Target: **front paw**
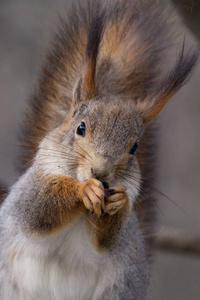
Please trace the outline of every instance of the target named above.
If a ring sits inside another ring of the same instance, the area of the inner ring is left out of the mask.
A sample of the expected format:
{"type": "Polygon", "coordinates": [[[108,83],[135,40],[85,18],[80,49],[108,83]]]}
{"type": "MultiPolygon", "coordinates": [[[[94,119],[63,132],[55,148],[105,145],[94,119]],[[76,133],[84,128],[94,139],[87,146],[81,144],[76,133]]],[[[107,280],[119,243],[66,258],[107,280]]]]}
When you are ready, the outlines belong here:
{"type": "Polygon", "coordinates": [[[124,207],[124,206],[128,201],[128,196],[126,192],[127,188],[124,186],[118,186],[120,187],[115,187],[108,190],[108,194],[106,198],[105,205],[105,212],[111,215],[114,215],[118,211],[124,207]]]}
{"type": "Polygon", "coordinates": [[[104,214],[105,208],[105,202],[104,204],[105,193],[104,188],[101,182],[93,178],[90,178],[84,182],[80,184],[79,194],[79,198],[82,200],[85,206],[91,213],[96,215],[100,219],[103,212],[104,214]]]}

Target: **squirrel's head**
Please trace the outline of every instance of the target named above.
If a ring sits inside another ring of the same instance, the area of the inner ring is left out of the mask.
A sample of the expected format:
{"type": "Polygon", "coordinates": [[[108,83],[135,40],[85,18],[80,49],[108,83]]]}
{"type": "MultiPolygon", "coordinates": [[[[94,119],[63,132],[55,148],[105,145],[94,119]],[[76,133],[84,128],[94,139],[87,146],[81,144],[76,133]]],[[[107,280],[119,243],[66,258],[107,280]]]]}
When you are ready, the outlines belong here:
{"type": "Polygon", "coordinates": [[[111,184],[120,175],[122,179],[126,172],[135,171],[135,175],[139,173],[136,155],[136,150],[139,145],[142,134],[145,128],[159,113],[173,94],[175,94],[184,83],[194,66],[197,59],[197,54],[190,55],[190,54],[184,56],[184,46],[176,64],[172,70],[160,83],[147,93],[140,92],[137,97],[133,98],[129,95],[104,93],[104,91],[99,90],[95,75],[96,61],[96,57],[87,58],[84,70],[75,88],[71,110],[71,114],[68,116],[67,120],[71,119],[71,127],[74,133],[73,148],[77,153],[80,152],[80,163],[77,169],[77,178],[82,181],[90,177],[94,177],[102,181],[107,181],[111,184]]]}
{"type": "MultiPolygon", "coordinates": [[[[133,96],[130,89],[130,93],[123,94],[123,90],[110,93],[100,89],[96,77],[96,56],[88,57],[82,73],[74,89],[72,105],[67,117],[62,126],[55,131],[54,140],[56,140],[55,145],[61,152],[63,157],[60,157],[62,174],[67,174],[77,178],[80,182],[93,177],[103,182],[107,182],[111,185],[124,184],[128,176],[132,180],[131,185],[137,185],[140,180],[140,174],[138,165],[136,152],[145,127],[157,116],[167,102],[178,90],[185,82],[192,70],[198,57],[197,53],[184,55],[184,46],[176,65],[162,81],[147,92],[142,90],[133,96]]],[[[55,155],[55,151],[51,156],[55,155]]]]}
{"type": "Polygon", "coordinates": [[[81,113],[74,117],[73,124],[74,137],[73,146],[76,155],[80,154],[80,163],[77,169],[77,176],[78,180],[83,181],[91,177],[93,177],[103,182],[107,182],[110,184],[118,179],[124,172],[128,172],[131,167],[131,170],[134,164],[138,173],[138,168],[136,158],[136,152],[139,144],[139,140],[142,134],[143,129],[142,120],[139,115],[134,113],[133,104],[128,101],[124,102],[117,99],[109,99],[105,98],[100,101],[95,101],[81,109],[81,113]]]}

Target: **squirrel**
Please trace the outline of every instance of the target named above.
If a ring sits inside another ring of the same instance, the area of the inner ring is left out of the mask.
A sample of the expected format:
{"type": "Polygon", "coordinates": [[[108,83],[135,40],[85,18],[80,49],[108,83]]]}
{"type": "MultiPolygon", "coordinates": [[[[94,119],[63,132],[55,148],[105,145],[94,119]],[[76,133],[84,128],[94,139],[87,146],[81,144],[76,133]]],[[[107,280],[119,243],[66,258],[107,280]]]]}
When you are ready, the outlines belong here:
{"type": "Polygon", "coordinates": [[[13,186],[0,207],[0,300],[89,300],[145,300],[149,297],[150,275],[150,266],[154,217],[153,205],[154,197],[150,188],[154,166],[154,150],[153,145],[155,134],[151,123],[168,101],[185,83],[193,70],[198,58],[198,50],[185,51],[183,46],[174,66],[164,74],[159,67],[166,54],[171,17],[163,2],[151,0],[113,0],[107,1],[89,0],[84,5],[76,1],[68,11],[56,35],[52,48],[48,53],[36,91],[32,97],[25,117],[22,144],[24,150],[21,162],[23,173],[13,186]]]}

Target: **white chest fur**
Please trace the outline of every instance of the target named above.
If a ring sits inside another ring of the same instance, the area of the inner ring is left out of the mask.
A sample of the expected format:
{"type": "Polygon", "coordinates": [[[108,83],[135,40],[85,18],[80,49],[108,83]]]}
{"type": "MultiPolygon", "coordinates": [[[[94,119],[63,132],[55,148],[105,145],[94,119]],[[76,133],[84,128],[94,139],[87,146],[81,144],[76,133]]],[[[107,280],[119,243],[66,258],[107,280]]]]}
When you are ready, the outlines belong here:
{"type": "Polygon", "coordinates": [[[40,299],[45,300],[86,300],[90,299],[97,300],[108,286],[112,286],[115,280],[116,270],[106,254],[98,253],[93,247],[89,239],[84,218],[82,218],[69,229],[56,236],[43,240],[36,244],[33,242],[31,247],[24,244],[23,249],[14,259],[13,268],[14,279],[16,284],[20,289],[24,299],[29,300],[36,300],[40,299]]]}

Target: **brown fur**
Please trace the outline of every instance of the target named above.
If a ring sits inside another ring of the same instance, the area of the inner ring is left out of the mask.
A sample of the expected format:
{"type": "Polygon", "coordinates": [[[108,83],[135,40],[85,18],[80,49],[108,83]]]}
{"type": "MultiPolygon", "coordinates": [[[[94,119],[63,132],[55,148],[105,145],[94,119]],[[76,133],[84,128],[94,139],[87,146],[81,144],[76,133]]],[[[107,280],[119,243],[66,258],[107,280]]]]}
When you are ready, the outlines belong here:
{"type": "Polygon", "coordinates": [[[150,123],[157,115],[173,94],[184,84],[194,68],[198,55],[197,51],[185,53],[183,46],[174,68],[165,74],[161,67],[162,61],[165,57],[168,33],[167,29],[171,19],[162,1],[148,0],[95,0],[89,0],[83,8],[80,4],[69,10],[67,20],[61,22],[61,27],[55,39],[55,43],[47,58],[38,87],[31,101],[24,126],[22,169],[31,166],[13,187],[0,210],[2,237],[3,244],[0,259],[1,288],[5,294],[4,299],[11,299],[16,292],[13,286],[15,278],[20,277],[16,286],[23,295],[37,300],[40,289],[47,300],[50,296],[59,298],[63,295],[87,295],[80,298],[95,297],[99,299],[133,299],[144,300],[148,292],[149,282],[149,267],[148,260],[152,247],[153,228],[155,217],[153,208],[154,196],[152,192],[152,183],[155,172],[154,167],[154,159],[155,149],[153,145],[155,131],[150,123]],[[21,250],[21,242],[24,255],[18,262],[26,280],[8,265],[9,256],[14,266],[17,258],[13,252],[21,250]],[[33,239],[33,234],[48,237],[49,244],[43,239],[33,239]],[[54,239],[47,236],[58,233],[54,239]],[[25,268],[28,262],[32,269],[25,268]],[[76,282],[80,285],[74,290],[76,282]]]}
{"type": "Polygon", "coordinates": [[[61,230],[68,225],[75,222],[84,212],[84,207],[81,200],[78,196],[79,184],[76,180],[68,176],[52,175],[46,176],[40,176],[39,179],[33,178],[35,187],[40,192],[36,195],[32,195],[34,196],[34,205],[30,202],[24,203],[24,201],[18,205],[18,210],[20,210],[24,220],[25,229],[39,235],[56,233],[61,230]]]}
{"type": "MultiPolygon", "coordinates": [[[[160,2],[151,0],[131,1],[113,1],[106,3],[102,1],[96,1],[96,6],[90,1],[84,6],[79,5],[79,9],[72,8],[68,18],[62,22],[59,32],[56,36],[55,42],[51,52],[47,55],[48,59],[39,82],[39,86],[31,101],[24,128],[23,146],[26,150],[22,160],[22,170],[31,165],[39,144],[43,137],[63,123],[71,107],[70,114],[65,122],[70,122],[70,118],[84,115],[84,104],[89,108],[95,103],[102,102],[105,110],[112,112],[113,108],[113,99],[120,99],[121,103],[114,104],[115,105],[130,101],[132,108],[135,112],[136,120],[141,132],[148,123],[154,119],[169,99],[185,82],[192,70],[197,60],[197,52],[185,54],[184,47],[174,68],[167,74],[160,76],[161,62],[166,52],[166,43],[168,43],[168,28],[172,18],[168,16],[168,9],[160,2]]],[[[141,226],[144,230],[144,234],[149,234],[150,230],[146,230],[149,221],[153,220],[151,200],[151,195],[149,169],[153,170],[153,160],[149,161],[148,158],[152,152],[148,147],[149,140],[153,140],[154,132],[147,128],[140,144],[140,151],[138,155],[143,179],[142,190],[138,198],[138,202],[135,206],[141,226]],[[147,168],[143,165],[148,164],[147,168]]],[[[98,134],[99,141],[92,140],[94,147],[105,142],[104,148],[108,156],[110,148],[109,133],[108,134],[108,142],[102,141],[98,134]]],[[[103,118],[104,113],[101,109],[95,113],[102,124],[101,130],[106,131],[107,126],[103,118]]],[[[98,237],[101,244],[102,237],[98,237]]],[[[83,149],[88,152],[92,149],[83,149]]],[[[66,130],[70,124],[67,123],[66,130]]]]}
{"type": "Polygon", "coordinates": [[[107,212],[100,220],[94,216],[90,214],[86,215],[88,216],[88,226],[89,232],[91,236],[91,239],[95,247],[98,251],[102,251],[108,249],[110,249],[116,242],[117,236],[118,238],[119,228],[125,223],[126,225],[127,216],[129,212],[129,206],[128,202],[115,214],[110,216],[107,212]]]}

